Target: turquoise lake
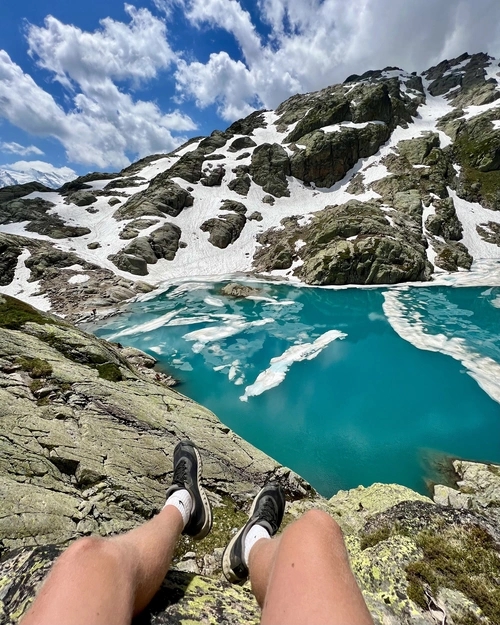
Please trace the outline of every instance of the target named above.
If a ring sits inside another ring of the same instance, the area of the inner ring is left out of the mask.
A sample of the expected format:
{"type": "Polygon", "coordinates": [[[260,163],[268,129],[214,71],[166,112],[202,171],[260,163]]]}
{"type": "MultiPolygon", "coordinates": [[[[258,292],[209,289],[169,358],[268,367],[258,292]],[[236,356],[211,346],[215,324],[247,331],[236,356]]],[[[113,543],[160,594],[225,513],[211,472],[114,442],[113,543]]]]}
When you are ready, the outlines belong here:
{"type": "Polygon", "coordinates": [[[399,483],[425,493],[427,482],[446,479],[442,471],[450,457],[500,463],[500,288],[404,287],[385,289],[356,289],[332,290],[267,283],[251,284],[260,291],[253,299],[234,299],[220,294],[223,283],[194,281],[173,285],[149,300],[133,302],[124,312],[93,331],[99,336],[141,349],[156,357],[181,384],[176,389],[214,411],[222,422],[257,447],[303,476],[322,494],[329,497],[339,490],[378,482],[399,483]]]}

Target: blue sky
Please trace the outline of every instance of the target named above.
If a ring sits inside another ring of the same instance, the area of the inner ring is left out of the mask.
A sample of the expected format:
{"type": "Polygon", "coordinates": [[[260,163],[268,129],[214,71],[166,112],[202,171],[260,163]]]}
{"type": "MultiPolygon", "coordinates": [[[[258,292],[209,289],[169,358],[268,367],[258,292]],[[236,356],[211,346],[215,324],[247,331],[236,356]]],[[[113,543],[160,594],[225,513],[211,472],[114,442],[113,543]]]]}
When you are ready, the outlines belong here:
{"type": "Polygon", "coordinates": [[[80,174],[95,170],[115,171],[142,156],[172,149],[187,138],[227,127],[232,121],[260,107],[272,108],[294,93],[315,90],[343,80],[350,73],[392,65],[418,72],[445,58],[481,51],[500,57],[500,3],[496,0],[323,0],[133,0],[126,4],[121,0],[87,0],[83,3],[64,0],[0,0],[0,167],[27,161],[42,161],[59,168],[68,167],[80,174]]]}

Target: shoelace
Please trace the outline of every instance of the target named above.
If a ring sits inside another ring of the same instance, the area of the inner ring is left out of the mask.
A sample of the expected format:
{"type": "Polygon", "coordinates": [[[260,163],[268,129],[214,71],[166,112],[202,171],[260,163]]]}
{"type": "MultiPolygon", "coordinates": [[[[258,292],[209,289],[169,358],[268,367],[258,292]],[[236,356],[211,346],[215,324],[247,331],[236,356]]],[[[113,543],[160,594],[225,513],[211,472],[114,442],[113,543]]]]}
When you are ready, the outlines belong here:
{"type": "Polygon", "coordinates": [[[269,522],[274,531],[276,531],[278,527],[278,517],[276,507],[273,500],[269,497],[266,497],[263,502],[259,512],[260,512],[259,516],[265,520],[269,522]]]}
{"type": "Polygon", "coordinates": [[[186,460],[181,459],[175,468],[173,478],[173,482],[179,485],[184,487],[187,480],[188,469],[186,460]]]}

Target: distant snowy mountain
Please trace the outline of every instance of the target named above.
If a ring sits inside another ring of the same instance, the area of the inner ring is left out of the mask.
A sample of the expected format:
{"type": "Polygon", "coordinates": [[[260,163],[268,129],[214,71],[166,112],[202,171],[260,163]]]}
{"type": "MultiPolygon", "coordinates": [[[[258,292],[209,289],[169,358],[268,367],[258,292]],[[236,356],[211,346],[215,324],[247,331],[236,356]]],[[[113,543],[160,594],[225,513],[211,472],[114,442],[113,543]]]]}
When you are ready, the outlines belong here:
{"type": "Polygon", "coordinates": [[[57,168],[50,164],[42,161],[19,161],[17,162],[0,168],[0,187],[2,187],[33,182],[39,182],[44,185],[55,189],[59,188],[64,184],[76,178],[77,175],[75,171],[68,167],[57,168]]]}

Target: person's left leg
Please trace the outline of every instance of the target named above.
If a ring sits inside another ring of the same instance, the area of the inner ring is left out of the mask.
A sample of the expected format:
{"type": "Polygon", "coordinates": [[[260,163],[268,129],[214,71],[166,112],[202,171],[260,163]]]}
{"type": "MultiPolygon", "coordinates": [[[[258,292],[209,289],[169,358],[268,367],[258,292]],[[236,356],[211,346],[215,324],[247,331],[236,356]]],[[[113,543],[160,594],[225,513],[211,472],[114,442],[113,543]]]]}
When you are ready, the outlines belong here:
{"type": "Polygon", "coordinates": [[[66,550],[55,563],[32,606],[22,621],[22,625],[39,624],[89,624],[126,623],[146,606],[157,591],[169,568],[176,542],[182,532],[201,540],[210,531],[212,523],[211,509],[205,493],[200,484],[201,470],[201,459],[195,446],[188,441],[181,441],[174,450],[174,471],[173,484],[167,491],[167,504],[157,516],[145,524],[123,535],[106,539],[95,537],[84,538],[77,541],[66,550]]]}
{"type": "Polygon", "coordinates": [[[152,520],[129,533],[110,539],[91,537],[80,539],[70,546],[57,560],[31,608],[22,621],[22,625],[39,624],[118,624],[129,623],[134,615],[146,606],[157,591],[169,568],[176,542],[183,528],[183,521],[180,511],[172,506],[167,506],[152,520]]]}

